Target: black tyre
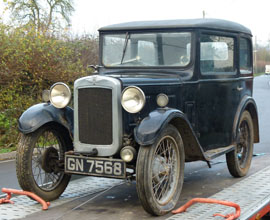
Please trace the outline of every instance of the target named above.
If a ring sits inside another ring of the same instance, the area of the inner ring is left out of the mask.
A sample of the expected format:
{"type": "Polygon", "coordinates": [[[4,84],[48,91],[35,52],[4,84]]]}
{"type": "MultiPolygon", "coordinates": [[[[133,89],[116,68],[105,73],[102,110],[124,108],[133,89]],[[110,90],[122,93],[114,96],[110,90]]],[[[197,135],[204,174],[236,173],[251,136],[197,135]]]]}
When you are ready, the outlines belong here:
{"type": "Polygon", "coordinates": [[[33,192],[45,200],[50,201],[57,199],[64,191],[70,179],[70,175],[64,174],[63,168],[64,156],[65,151],[67,151],[67,145],[63,136],[61,135],[64,133],[60,127],[45,126],[30,134],[22,135],[17,149],[16,166],[16,170],[18,181],[22,189],[24,190],[33,192]]]}
{"type": "Polygon", "coordinates": [[[138,196],[141,201],[143,208],[149,213],[153,215],[164,215],[174,208],[179,198],[182,188],[184,177],[184,165],[185,159],[183,141],[177,129],[173,125],[168,125],[159,136],[153,145],[149,146],[141,146],[138,153],[136,169],[136,183],[138,196]]]}
{"type": "Polygon", "coordinates": [[[235,150],[232,151],[226,154],[226,159],[228,168],[231,175],[235,177],[242,177],[246,175],[250,167],[253,154],[253,145],[254,137],[253,122],[249,112],[245,110],[241,116],[239,124],[237,138],[238,142],[236,146],[235,150]]]}

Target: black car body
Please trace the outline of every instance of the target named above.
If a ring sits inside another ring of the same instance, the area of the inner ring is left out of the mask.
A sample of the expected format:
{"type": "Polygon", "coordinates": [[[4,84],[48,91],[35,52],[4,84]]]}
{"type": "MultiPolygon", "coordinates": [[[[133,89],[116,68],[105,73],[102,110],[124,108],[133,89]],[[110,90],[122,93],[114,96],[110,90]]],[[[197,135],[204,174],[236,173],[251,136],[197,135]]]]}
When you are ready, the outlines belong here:
{"type": "Polygon", "coordinates": [[[51,103],[43,103],[30,108],[20,118],[19,127],[24,136],[20,149],[25,146],[25,138],[33,135],[27,143],[33,150],[40,137],[44,137],[44,132],[49,132],[54,143],[51,147],[48,140],[40,153],[39,165],[49,176],[51,172],[60,177],[49,188],[41,186],[35,179],[34,170],[30,175],[31,183],[21,177],[21,173],[32,167],[17,168],[19,182],[23,188],[33,191],[48,200],[56,199],[64,190],[68,182],[70,173],[118,178],[132,178],[136,172],[137,189],[139,197],[145,210],[154,215],[162,215],[173,209],[180,194],[183,182],[184,162],[201,160],[207,162],[225,153],[229,170],[232,175],[238,177],[246,175],[250,166],[254,143],[259,142],[259,133],[257,109],[253,96],[252,35],[250,30],[238,23],[214,19],[192,19],[188,20],[133,22],[108,26],[100,29],[100,61],[96,74],[76,80],[74,87],[74,111],[61,103],[70,97],[70,92],[66,85],[59,83],[51,88],[51,103]],[[63,172],[63,162],[65,158],[65,169],[63,172]],[[58,194],[52,197],[50,193],[58,194]],[[132,171],[125,171],[128,167],[132,171]]]}

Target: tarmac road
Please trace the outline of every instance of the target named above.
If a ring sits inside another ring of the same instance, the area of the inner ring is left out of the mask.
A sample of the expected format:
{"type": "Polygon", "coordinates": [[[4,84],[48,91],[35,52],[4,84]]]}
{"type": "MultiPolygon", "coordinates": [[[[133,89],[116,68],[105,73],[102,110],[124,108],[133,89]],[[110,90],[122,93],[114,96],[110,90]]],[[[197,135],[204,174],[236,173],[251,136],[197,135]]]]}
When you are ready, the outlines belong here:
{"type": "MultiPolygon", "coordinates": [[[[107,191],[89,196],[79,198],[72,202],[52,208],[45,212],[43,211],[30,215],[25,219],[74,219],[79,218],[80,220],[87,219],[95,219],[124,220],[128,219],[132,220],[143,219],[155,219],[143,210],[138,199],[134,181],[130,184],[124,184],[113,188],[107,191]]],[[[198,162],[186,163],[184,184],[181,197],[177,205],[178,207],[194,197],[208,197],[243,179],[244,178],[233,178],[229,173],[226,164],[224,155],[212,161],[212,167],[210,170],[205,162],[198,162]]],[[[270,88],[269,84],[270,76],[261,76],[254,79],[254,97],[257,103],[259,113],[260,133],[261,142],[254,146],[254,155],[250,171],[248,176],[270,165],[270,118],[268,117],[270,106],[270,88]]],[[[11,187],[18,188],[15,172],[15,168],[14,161],[0,163],[0,188],[5,187],[11,187]]],[[[161,217],[154,217],[157,219],[166,219],[172,215],[169,214],[161,217]]],[[[77,190],[80,190],[79,185],[77,190]]]]}
{"type": "MultiPolygon", "coordinates": [[[[13,188],[18,189],[19,188],[15,170],[16,170],[15,163],[15,161],[13,160],[10,160],[6,161],[0,161],[0,189],[4,187],[13,188]]],[[[0,198],[1,196],[1,191],[0,193],[0,198]]]]}

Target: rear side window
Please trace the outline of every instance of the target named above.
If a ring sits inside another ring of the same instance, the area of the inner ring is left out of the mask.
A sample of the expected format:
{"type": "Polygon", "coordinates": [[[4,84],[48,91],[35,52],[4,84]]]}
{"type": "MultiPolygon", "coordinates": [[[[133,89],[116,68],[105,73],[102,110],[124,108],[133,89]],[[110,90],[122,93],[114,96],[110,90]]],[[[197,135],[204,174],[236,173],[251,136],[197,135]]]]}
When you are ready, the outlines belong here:
{"type": "Polygon", "coordinates": [[[234,38],[230,37],[219,36],[213,35],[209,35],[203,34],[202,36],[201,34],[200,49],[200,68],[202,75],[215,74],[233,73],[235,69],[234,66],[234,38]]]}
{"type": "Polygon", "coordinates": [[[252,61],[251,50],[251,44],[249,40],[245,38],[240,38],[240,73],[243,74],[248,74],[252,73],[252,64],[251,59],[252,61]]]}

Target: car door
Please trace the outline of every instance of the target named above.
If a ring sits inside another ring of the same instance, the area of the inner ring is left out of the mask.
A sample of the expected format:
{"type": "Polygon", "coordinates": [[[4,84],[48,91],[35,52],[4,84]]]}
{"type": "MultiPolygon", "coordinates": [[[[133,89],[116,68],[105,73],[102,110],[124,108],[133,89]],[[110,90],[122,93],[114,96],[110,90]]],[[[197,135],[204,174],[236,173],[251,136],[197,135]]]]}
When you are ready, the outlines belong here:
{"type": "Polygon", "coordinates": [[[239,101],[239,93],[238,89],[239,85],[236,57],[237,43],[237,35],[219,32],[201,32],[200,35],[199,48],[198,46],[200,57],[200,76],[198,89],[197,102],[199,140],[205,151],[220,147],[224,147],[231,144],[232,136],[232,130],[234,117],[239,101]]]}

